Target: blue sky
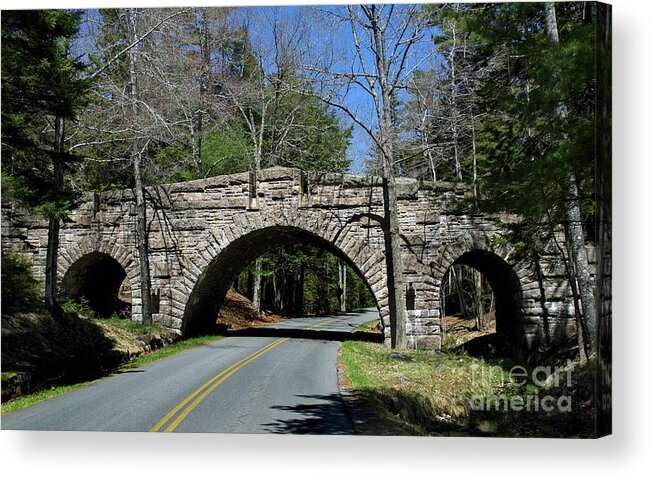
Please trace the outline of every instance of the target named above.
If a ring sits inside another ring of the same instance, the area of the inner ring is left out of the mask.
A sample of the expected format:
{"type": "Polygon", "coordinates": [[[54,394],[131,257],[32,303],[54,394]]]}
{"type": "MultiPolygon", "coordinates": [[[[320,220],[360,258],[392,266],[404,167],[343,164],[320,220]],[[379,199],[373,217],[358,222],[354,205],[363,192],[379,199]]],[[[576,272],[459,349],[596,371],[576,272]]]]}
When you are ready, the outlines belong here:
{"type": "MultiPolygon", "coordinates": [[[[244,15],[247,10],[253,10],[253,20],[250,24],[250,35],[254,43],[268,43],[270,39],[269,18],[277,15],[287,22],[297,22],[300,15],[313,15],[317,11],[327,11],[345,14],[345,5],[326,6],[312,5],[308,12],[304,6],[291,5],[282,7],[272,7],[264,6],[251,9],[243,8],[241,14],[244,15]],[[259,22],[263,25],[259,27],[255,22],[259,22]]],[[[338,72],[351,71],[351,65],[355,65],[354,69],[359,72],[359,61],[354,59],[356,55],[350,25],[346,21],[333,24],[333,28],[327,31],[313,32],[311,40],[317,50],[331,44],[338,52],[339,61],[333,69],[338,72]]],[[[372,141],[365,132],[344,113],[337,111],[344,125],[354,125],[352,142],[347,153],[351,163],[350,171],[354,173],[363,173],[364,159],[368,157],[372,141]]],[[[358,86],[354,86],[347,91],[343,100],[348,108],[354,111],[359,118],[368,126],[372,128],[378,123],[372,97],[358,86]]],[[[427,32],[424,36],[423,42],[416,45],[409,53],[406,71],[418,64],[420,68],[431,68],[440,65],[440,60],[433,55],[434,45],[430,38],[432,32],[427,32]]],[[[84,37],[91,32],[87,23],[83,28],[80,50],[88,50],[90,45],[84,42],[84,37]]],[[[94,9],[87,9],[87,16],[93,20],[99,20],[99,12],[94,9]]],[[[366,48],[364,52],[364,58],[367,65],[372,65],[371,51],[366,48]]],[[[169,5],[184,6],[184,2],[174,2],[169,5]]],[[[405,91],[400,91],[400,97],[405,98],[405,91]]],[[[156,6],[164,6],[166,2],[159,2],[156,6]]],[[[201,1],[192,4],[199,5],[201,1]]],[[[401,5],[397,9],[406,7],[401,5]]],[[[123,6],[117,3],[118,8],[123,6]]]]}
{"type": "MultiPolygon", "coordinates": [[[[332,30],[317,32],[313,40],[317,50],[331,46],[338,50],[337,54],[340,60],[333,69],[340,73],[354,71],[361,73],[359,62],[356,58],[356,53],[353,36],[350,25],[346,20],[332,25],[332,30]]],[[[409,71],[416,66],[420,68],[433,68],[441,65],[441,59],[434,55],[435,46],[431,40],[434,29],[424,31],[423,41],[417,44],[410,50],[407,60],[405,71],[409,71]]],[[[358,117],[368,126],[372,127],[378,123],[372,97],[359,86],[354,86],[348,90],[344,100],[346,106],[355,112],[358,117]]],[[[361,173],[363,169],[363,162],[368,156],[372,142],[364,130],[355,124],[352,143],[347,153],[352,162],[351,172],[361,173]]],[[[343,5],[331,6],[322,6],[314,5],[310,13],[303,12],[301,7],[293,6],[283,7],[278,9],[268,8],[255,9],[265,15],[279,14],[287,17],[287,21],[296,21],[297,16],[314,14],[314,10],[321,12],[346,13],[343,5]]],[[[364,47],[363,56],[368,68],[373,64],[371,51],[364,47]]],[[[354,124],[345,113],[341,113],[342,122],[347,125],[354,124]]],[[[258,33],[259,39],[264,41],[265,32],[263,28],[258,33]]],[[[407,94],[401,90],[398,97],[404,99],[407,94]]],[[[396,6],[396,11],[407,6],[396,6]]]]}

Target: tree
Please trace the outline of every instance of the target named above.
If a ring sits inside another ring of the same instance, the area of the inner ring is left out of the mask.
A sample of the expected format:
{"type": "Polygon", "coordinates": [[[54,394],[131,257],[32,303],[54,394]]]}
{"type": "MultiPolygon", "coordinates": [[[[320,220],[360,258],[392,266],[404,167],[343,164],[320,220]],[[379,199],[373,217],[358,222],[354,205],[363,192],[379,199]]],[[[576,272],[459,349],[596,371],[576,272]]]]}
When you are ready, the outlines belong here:
{"type": "MultiPolygon", "coordinates": [[[[162,145],[172,140],[174,135],[165,108],[166,102],[158,96],[160,85],[152,71],[153,63],[147,55],[147,49],[155,39],[154,33],[163,29],[175,18],[188,10],[153,10],[143,11],[130,8],[125,10],[101,10],[101,34],[97,39],[97,49],[101,54],[93,56],[95,71],[91,76],[95,81],[94,108],[88,110],[84,121],[90,140],[82,141],[75,146],[100,163],[128,161],[131,167],[131,174],[125,178],[133,189],[135,199],[137,248],[140,267],[140,289],[142,305],[142,323],[149,324],[152,320],[146,202],[144,190],[147,172],[146,156],[154,156],[162,145]]],[[[114,184],[114,178],[97,176],[100,182],[96,187],[101,189],[114,184]]]]}
{"type": "Polygon", "coordinates": [[[238,54],[231,57],[232,71],[241,71],[236,75],[225,75],[220,78],[220,89],[234,120],[238,121],[248,133],[253,151],[252,169],[258,170],[271,166],[283,166],[298,167],[304,170],[343,171],[349,166],[344,154],[350,138],[350,129],[342,129],[337,118],[315,98],[306,79],[302,76],[299,68],[307,29],[298,12],[291,20],[275,9],[251,18],[251,11],[245,12],[236,38],[239,43],[238,54]],[[251,38],[248,29],[253,22],[256,26],[257,38],[251,38]]]}
{"type": "Polygon", "coordinates": [[[45,299],[47,308],[57,317],[61,312],[56,300],[59,223],[72,203],[73,197],[65,187],[64,180],[65,167],[73,158],[65,149],[65,121],[75,119],[77,112],[84,102],[88,82],[80,76],[84,66],[69,54],[70,45],[79,30],[80,12],[65,10],[43,10],[39,11],[5,11],[2,17],[2,127],[3,181],[13,196],[23,200],[43,213],[49,221],[45,281],[45,299]],[[37,128],[44,128],[47,134],[40,134],[37,128]]]}
{"type": "Polygon", "coordinates": [[[406,313],[400,242],[399,211],[396,192],[396,171],[398,164],[395,153],[396,139],[396,105],[400,91],[406,87],[406,81],[415,69],[410,60],[412,49],[423,39],[426,28],[426,24],[418,6],[408,5],[363,5],[346,7],[345,14],[338,8],[324,11],[328,16],[346,24],[350,30],[351,46],[355,56],[344,59],[348,63],[342,66],[330,61],[332,55],[324,56],[325,60],[311,67],[317,81],[322,85],[321,98],[325,103],[341,110],[371,138],[380,160],[382,169],[385,214],[384,221],[392,348],[406,348],[406,313]],[[347,96],[354,90],[368,96],[372,102],[374,110],[373,122],[369,123],[357,115],[347,96]]]}
{"type": "MultiPolygon", "coordinates": [[[[250,38],[247,25],[252,21],[246,15],[239,33],[239,54],[230,60],[243,67],[231,71],[240,71],[240,75],[222,76],[220,85],[224,97],[249,136],[253,152],[253,161],[250,168],[257,172],[268,166],[291,166],[307,170],[344,171],[348,164],[344,156],[350,137],[350,130],[342,130],[337,120],[309,91],[308,83],[299,75],[298,66],[307,27],[300,21],[300,16],[290,21],[274,10],[256,19],[259,33],[262,29],[266,34],[255,42],[250,38]]],[[[263,269],[262,258],[255,263],[253,302],[257,312],[261,310],[263,300],[262,281],[263,269]]]]}
{"type": "MultiPolygon", "coordinates": [[[[579,203],[580,197],[579,188],[576,174],[572,168],[568,168],[563,175],[563,181],[566,191],[564,202],[565,214],[567,218],[567,225],[566,229],[569,241],[580,296],[584,321],[589,335],[589,344],[596,344],[595,300],[587,254],[587,250],[584,238],[582,222],[582,216],[579,203]]],[[[557,46],[560,42],[560,38],[554,2],[545,3],[545,25],[549,39],[557,46]]],[[[556,113],[560,122],[567,122],[569,111],[562,97],[557,100],[556,107],[556,113]]],[[[568,130],[560,129],[560,141],[569,142],[568,130]]],[[[556,87],[560,87],[560,80],[558,76],[553,79],[556,87]]],[[[557,75],[562,75],[563,71],[559,69],[557,75]]]]}
{"type": "Polygon", "coordinates": [[[595,148],[594,128],[595,108],[595,46],[594,4],[568,2],[563,4],[516,4],[484,5],[466,14],[466,25],[481,46],[485,62],[492,62],[491,70],[478,89],[476,107],[484,114],[477,126],[477,146],[479,166],[479,185],[482,195],[479,207],[485,211],[509,211],[522,215],[525,220],[518,233],[529,245],[534,258],[544,238],[555,239],[559,232],[555,225],[564,225],[566,241],[558,241],[561,253],[567,258],[567,271],[575,290],[578,337],[583,352],[587,353],[594,338],[594,297],[587,260],[585,224],[594,208],[593,183],[595,148]]]}

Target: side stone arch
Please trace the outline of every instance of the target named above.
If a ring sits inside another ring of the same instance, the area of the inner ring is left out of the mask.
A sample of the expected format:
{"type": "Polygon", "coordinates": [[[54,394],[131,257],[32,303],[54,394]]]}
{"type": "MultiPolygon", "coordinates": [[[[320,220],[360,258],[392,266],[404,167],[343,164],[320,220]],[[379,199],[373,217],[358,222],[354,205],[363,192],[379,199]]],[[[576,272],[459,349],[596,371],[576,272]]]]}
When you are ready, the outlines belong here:
{"type": "Polygon", "coordinates": [[[137,262],[129,250],[118,244],[101,240],[96,238],[86,237],[60,250],[58,258],[57,269],[58,287],[59,293],[63,293],[64,283],[73,270],[76,264],[93,255],[97,255],[105,257],[113,261],[121,267],[128,280],[131,291],[132,303],[132,320],[139,320],[138,312],[141,306],[140,293],[140,276],[137,262]]]}
{"type": "Polygon", "coordinates": [[[526,261],[518,260],[516,250],[511,246],[496,242],[496,234],[479,232],[461,234],[452,238],[434,253],[434,259],[430,264],[430,275],[433,288],[437,297],[437,307],[441,308],[441,292],[445,275],[454,264],[465,264],[478,269],[486,278],[496,294],[497,324],[497,333],[506,336],[518,347],[527,348],[531,346],[531,335],[538,333],[537,329],[543,325],[525,316],[524,304],[536,300],[537,279],[534,268],[526,261]]]}
{"type": "Polygon", "coordinates": [[[175,314],[183,318],[182,330],[185,335],[192,333],[191,323],[199,312],[214,317],[226,291],[223,281],[232,277],[217,278],[216,267],[223,267],[223,273],[227,276],[250,260],[269,249],[270,244],[279,244],[290,242],[305,242],[320,246],[342,257],[363,277],[374,296],[382,322],[385,326],[385,337],[390,333],[389,324],[388,293],[386,289],[385,257],[382,251],[371,248],[355,223],[338,222],[322,211],[300,210],[294,214],[280,215],[265,214],[260,211],[235,216],[229,224],[211,230],[204,234],[201,247],[192,253],[183,255],[180,259],[182,269],[181,284],[173,301],[176,305],[175,314]],[[240,258],[240,265],[224,262],[226,254],[234,254],[240,258]],[[208,297],[207,290],[213,290],[217,300],[212,299],[210,307],[201,305],[208,297]],[[238,252],[249,253],[248,257],[242,257],[238,252]],[[183,312],[179,309],[184,303],[183,312]]]}

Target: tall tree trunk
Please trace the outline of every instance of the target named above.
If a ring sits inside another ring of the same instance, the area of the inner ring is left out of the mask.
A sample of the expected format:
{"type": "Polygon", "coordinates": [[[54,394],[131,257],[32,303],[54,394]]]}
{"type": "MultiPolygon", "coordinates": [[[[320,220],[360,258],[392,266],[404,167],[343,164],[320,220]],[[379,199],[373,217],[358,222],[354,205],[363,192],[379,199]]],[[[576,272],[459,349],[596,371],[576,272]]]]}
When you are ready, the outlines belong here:
{"type": "Polygon", "coordinates": [[[465,318],[468,314],[467,311],[467,307],[464,296],[463,291],[463,266],[453,266],[451,270],[454,276],[459,303],[460,308],[461,316],[465,318]]]}
{"type": "Polygon", "coordinates": [[[196,113],[194,118],[191,119],[192,124],[190,130],[193,163],[195,167],[195,173],[196,179],[203,179],[202,151],[203,113],[200,108],[196,113]]]}
{"type": "MultiPolygon", "coordinates": [[[[146,204],[142,179],[142,156],[139,142],[135,137],[132,141],[131,156],[134,178],[134,189],[136,212],[136,239],[140,270],[140,286],[142,310],[142,323],[147,325],[152,323],[151,299],[151,287],[147,229],[146,204]]],[[[133,126],[134,131],[138,131],[138,109],[137,104],[138,96],[135,48],[131,48],[129,52],[130,95],[133,126]]],[[[130,8],[128,12],[128,16],[132,43],[137,41],[135,10],[130,8]]]]}
{"type": "Polygon", "coordinates": [[[578,203],[578,188],[573,173],[567,173],[564,180],[568,196],[565,203],[568,236],[571,253],[571,259],[574,265],[579,296],[581,300],[582,315],[587,333],[588,343],[586,349],[591,351],[596,338],[595,304],[593,283],[591,278],[587,254],[587,249],[584,239],[580,211],[578,203]]]}
{"type": "Polygon", "coordinates": [[[347,276],[347,269],[346,264],[340,261],[338,264],[339,294],[340,312],[347,312],[346,296],[347,292],[346,290],[347,276]]]}
{"type": "Polygon", "coordinates": [[[381,108],[376,104],[378,118],[380,122],[381,153],[384,179],[384,206],[386,226],[385,240],[387,272],[388,276],[389,304],[391,322],[391,344],[393,348],[404,349],[407,345],[406,332],[407,314],[406,309],[400,234],[398,205],[396,185],[394,155],[393,114],[391,91],[387,61],[386,43],[384,39],[384,31],[377,22],[376,16],[371,21],[376,51],[376,61],[377,71],[381,92],[381,108]]]}
{"type": "Polygon", "coordinates": [[[485,327],[484,315],[482,303],[483,281],[483,277],[481,273],[475,269],[472,269],[472,275],[474,287],[473,286],[474,292],[475,311],[476,319],[476,326],[478,331],[483,331],[485,327]]]}
{"type": "MultiPolygon", "coordinates": [[[[45,297],[46,307],[54,317],[59,317],[61,310],[58,305],[56,296],[57,286],[57,272],[59,240],[60,220],[56,215],[49,218],[46,263],[45,286],[45,297]]],[[[65,123],[63,117],[57,115],[55,118],[53,153],[53,167],[54,187],[55,195],[63,190],[64,176],[63,159],[65,131],[65,123]]],[[[58,214],[57,210],[54,214],[58,214]]]]}
{"type": "Polygon", "coordinates": [[[398,211],[395,178],[392,166],[387,168],[385,164],[384,190],[385,194],[385,216],[388,220],[387,229],[387,234],[385,235],[387,272],[388,277],[389,303],[390,310],[393,320],[391,324],[392,348],[402,349],[406,348],[406,327],[407,317],[404,293],[404,284],[402,268],[402,261],[400,243],[400,231],[398,221],[398,211]]]}
{"type": "MultiPolygon", "coordinates": [[[[595,301],[593,284],[591,279],[586,246],[583,233],[579,197],[578,180],[570,167],[564,176],[563,181],[567,194],[564,203],[567,225],[568,237],[578,285],[584,321],[588,332],[589,343],[587,348],[590,350],[596,339],[595,301]]],[[[554,3],[545,3],[547,33],[552,42],[558,44],[560,40],[554,3]]],[[[560,120],[565,120],[568,114],[566,106],[561,99],[557,106],[556,113],[560,120]]]]}
{"type": "Polygon", "coordinates": [[[262,261],[258,258],[255,262],[255,271],[253,275],[253,296],[252,300],[255,310],[259,313],[261,312],[262,298],[262,261]]]}
{"type": "Polygon", "coordinates": [[[199,8],[200,20],[200,28],[201,74],[199,89],[199,107],[195,113],[192,141],[192,153],[195,170],[196,178],[199,179],[203,178],[203,168],[202,145],[204,125],[204,109],[206,102],[205,98],[210,80],[210,43],[206,8],[199,8]]]}
{"type": "Polygon", "coordinates": [[[458,109],[457,100],[456,64],[456,49],[457,45],[456,24],[452,23],[452,35],[453,39],[452,48],[448,56],[451,85],[451,98],[452,126],[453,145],[455,165],[455,174],[459,180],[463,180],[463,176],[462,171],[459,152],[458,125],[457,124],[458,119],[457,114],[458,109]]]}
{"type": "Polygon", "coordinates": [[[475,119],[474,113],[471,108],[470,113],[471,126],[472,142],[472,153],[473,161],[472,165],[473,171],[473,193],[475,201],[478,201],[479,197],[479,193],[477,181],[478,179],[478,172],[477,157],[476,142],[475,119]]]}

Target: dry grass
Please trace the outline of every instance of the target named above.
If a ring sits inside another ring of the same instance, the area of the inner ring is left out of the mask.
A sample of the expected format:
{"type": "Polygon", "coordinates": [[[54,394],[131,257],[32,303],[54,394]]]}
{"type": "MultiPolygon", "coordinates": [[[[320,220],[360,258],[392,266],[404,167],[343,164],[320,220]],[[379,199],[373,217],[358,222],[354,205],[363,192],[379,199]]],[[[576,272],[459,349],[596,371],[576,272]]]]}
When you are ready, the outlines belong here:
{"type": "Polygon", "coordinates": [[[276,314],[269,311],[257,312],[248,298],[236,292],[229,290],[220,309],[217,322],[220,324],[225,325],[227,329],[235,331],[253,327],[259,327],[290,319],[289,317],[276,314]]]}
{"type": "MultiPolygon", "coordinates": [[[[413,429],[412,434],[462,436],[583,437],[592,437],[594,432],[594,404],[591,393],[594,377],[589,369],[576,368],[575,381],[571,389],[538,389],[529,381],[522,385],[515,384],[509,372],[514,365],[521,365],[531,371],[530,365],[512,360],[488,360],[472,357],[463,352],[430,355],[421,351],[392,352],[381,345],[363,342],[345,342],[342,348],[342,361],[347,379],[351,387],[361,399],[370,405],[386,423],[400,421],[413,429]],[[540,395],[572,395],[572,410],[568,412],[481,410],[474,409],[471,405],[478,397],[527,397],[540,395]]],[[[378,429],[387,429],[381,425],[378,429]]]]}

